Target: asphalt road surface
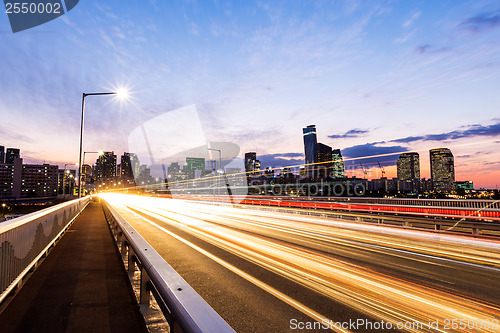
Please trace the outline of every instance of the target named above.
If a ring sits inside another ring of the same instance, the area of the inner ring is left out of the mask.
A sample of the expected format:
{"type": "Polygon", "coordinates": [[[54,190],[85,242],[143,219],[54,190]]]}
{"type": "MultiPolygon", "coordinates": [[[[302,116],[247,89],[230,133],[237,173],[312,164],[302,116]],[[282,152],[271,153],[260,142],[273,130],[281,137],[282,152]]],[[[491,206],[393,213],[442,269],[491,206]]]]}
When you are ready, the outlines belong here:
{"type": "Polygon", "coordinates": [[[388,332],[395,331],[432,332],[447,331],[500,332],[500,242],[492,240],[359,223],[338,221],[331,219],[199,203],[172,199],[132,196],[114,194],[104,197],[208,303],[238,332],[320,332],[331,331],[388,332]]]}

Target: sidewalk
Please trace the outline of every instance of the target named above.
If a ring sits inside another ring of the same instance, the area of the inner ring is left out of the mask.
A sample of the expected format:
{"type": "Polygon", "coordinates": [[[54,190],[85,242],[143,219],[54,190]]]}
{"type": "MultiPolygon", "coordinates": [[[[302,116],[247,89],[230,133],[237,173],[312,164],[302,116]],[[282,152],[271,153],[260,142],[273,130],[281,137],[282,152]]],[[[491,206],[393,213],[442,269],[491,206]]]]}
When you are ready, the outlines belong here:
{"type": "Polygon", "coordinates": [[[61,239],[7,307],[0,315],[0,331],[4,333],[9,332],[147,332],[146,328],[118,252],[115,246],[102,210],[101,204],[91,202],[61,239]]]}

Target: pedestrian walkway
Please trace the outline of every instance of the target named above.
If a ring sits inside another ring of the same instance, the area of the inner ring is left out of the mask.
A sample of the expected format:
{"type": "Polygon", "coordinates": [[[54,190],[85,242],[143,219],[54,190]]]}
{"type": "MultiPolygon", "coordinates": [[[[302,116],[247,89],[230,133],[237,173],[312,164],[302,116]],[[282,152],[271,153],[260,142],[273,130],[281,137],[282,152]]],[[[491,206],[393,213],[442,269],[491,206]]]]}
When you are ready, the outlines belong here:
{"type": "Polygon", "coordinates": [[[78,218],[0,315],[0,329],[1,333],[12,332],[147,332],[145,325],[122,263],[105,219],[100,203],[91,202],[78,218]]]}

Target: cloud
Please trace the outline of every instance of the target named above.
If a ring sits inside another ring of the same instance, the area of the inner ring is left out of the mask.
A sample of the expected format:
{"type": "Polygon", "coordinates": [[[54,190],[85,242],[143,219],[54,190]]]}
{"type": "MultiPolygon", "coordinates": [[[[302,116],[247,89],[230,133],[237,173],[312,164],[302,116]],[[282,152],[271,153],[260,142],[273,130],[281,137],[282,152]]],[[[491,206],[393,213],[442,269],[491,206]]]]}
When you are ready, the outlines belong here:
{"type": "Polygon", "coordinates": [[[304,163],[304,154],[300,153],[277,153],[273,154],[257,155],[257,159],[261,162],[261,168],[272,167],[272,168],[290,166],[296,165],[304,163]]]}
{"type": "Polygon", "coordinates": [[[425,45],[418,46],[416,49],[417,52],[423,54],[427,52],[430,47],[430,45],[428,44],[423,44],[425,45]]]}
{"type": "Polygon", "coordinates": [[[412,26],[416,20],[420,17],[421,13],[421,11],[416,11],[418,12],[414,12],[410,18],[403,23],[402,27],[404,28],[408,28],[412,26]]]}
{"type": "Polygon", "coordinates": [[[33,139],[33,138],[11,130],[3,127],[0,127],[0,138],[3,138],[3,140],[0,140],[4,143],[6,141],[16,142],[15,146],[22,144],[20,143],[31,144],[37,141],[33,139]]]}
{"type": "Polygon", "coordinates": [[[479,136],[493,136],[500,135],[500,121],[495,124],[484,126],[477,124],[473,125],[469,125],[467,129],[463,130],[457,130],[449,132],[438,134],[431,134],[423,136],[413,136],[392,140],[389,142],[406,143],[418,141],[437,141],[454,140],[464,138],[479,136]]]}
{"type": "Polygon", "coordinates": [[[377,164],[377,162],[384,166],[389,166],[395,164],[400,154],[409,150],[407,147],[399,146],[377,146],[378,142],[377,142],[349,147],[342,150],[343,159],[347,159],[346,165],[359,165],[360,162],[364,165],[370,165],[377,164]]]}
{"type": "Polygon", "coordinates": [[[392,140],[389,142],[406,143],[417,141],[424,140],[424,136],[409,136],[411,137],[407,137],[399,139],[392,140]]]}
{"type": "Polygon", "coordinates": [[[496,28],[500,26],[500,10],[495,12],[487,13],[478,15],[467,19],[461,22],[459,26],[466,30],[470,32],[477,33],[485,31],[491,29],[496,28]]]}
{"type": "Polygon", "coordinates": [[[369,132],[369,130],[359,129],[360,128],[356,128],[343,133],[345,134],[337,135],[330,135],[327,137],[335,139],[338,138],[350,138],[362,136],[364,134],[369,132]]]}
{"type": "Polygon", "coordinates": [[[428,44],[424,44],[419,46],[415,49],[416,52],[420,54],[441,53],[445,52],[450,51],[450,48],[445,47],[439,48],[434,48],[432,45],[428,44]]]}

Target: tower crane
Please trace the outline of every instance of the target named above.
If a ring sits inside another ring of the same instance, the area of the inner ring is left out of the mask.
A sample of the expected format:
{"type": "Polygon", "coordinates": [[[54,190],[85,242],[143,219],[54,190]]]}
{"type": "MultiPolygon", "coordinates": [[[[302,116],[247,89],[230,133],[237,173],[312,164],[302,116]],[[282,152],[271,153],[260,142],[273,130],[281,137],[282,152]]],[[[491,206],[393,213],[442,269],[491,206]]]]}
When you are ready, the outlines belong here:
{"type": "Polygon", "coordinates": [[[365,178],[367,177],[367,172],[363,166],[362,163],[359,163],[361,167],[364,174],[365,178]]]}
{"type": "Polygon", "coordinates": [[[379,161],[377,161],[379,167],[382,173],[382,178],[386,177],[385,176],[385,171],[382,167],[379,161]]]}

